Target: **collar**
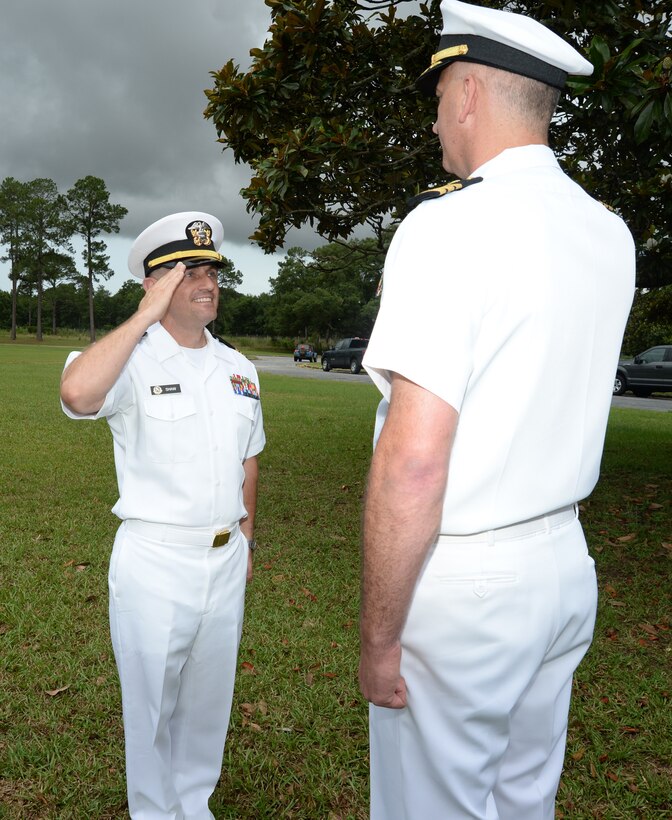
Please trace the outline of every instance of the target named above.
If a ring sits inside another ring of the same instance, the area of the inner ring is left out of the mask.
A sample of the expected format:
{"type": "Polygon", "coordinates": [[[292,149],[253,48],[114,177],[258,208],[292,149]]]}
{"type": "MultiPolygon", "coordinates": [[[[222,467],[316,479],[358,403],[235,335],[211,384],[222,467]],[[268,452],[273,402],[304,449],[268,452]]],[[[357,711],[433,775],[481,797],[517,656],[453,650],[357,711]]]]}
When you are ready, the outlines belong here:
{"type": "MultiPolygon", "coordinates": [[[[178,343],[164,327],[158,322],[148,328],[145,339],[150,345],[155,356],[158,361],[163,362],[173,357],[182,354],[178,343]]],[[[210,352],[216,352],[214,339],[205,327],[206,347],[210,347],[210,352]]]]}
{"type": "Polygon", "coordinates": [[[175,339],[171,336],[158,321],[147,329],[144,341],[148,343],[155,357],[158,361],[163,362],[180,353],[179,346],[175,339]]]}
{"type": "MultiPolygon", "coordinates": [[[[148,328],[145,339],[149,344],[154,355],[158,361],[162,363],[173,357],[181,355],[181,350],[179,345],[176,341],[159,322],[148,328]]],[[[236,362],[235,352],[223,344],[216,341],[208,329],[204,328],[207,347],[210,355],[226,361],[231,364],[236,362]]]]}
{"type": "Polygon", "coordinates": [[[207,341],[207,346],[212,354],[218,358],[230,363],[234,363],[238,361],[236,351],[214,338],[206,328],[204,328],[207,341]]]}
{"type": "Polygon", "coordinates": [[[535,167],[555,168],[560,170],[560,166],[553,152],[548,146],[541,144],[532,144],[530,145],[506,149],[473,171],[469,178],[479,176],[486,179],[501,175],[515,173],[535,167]]]}

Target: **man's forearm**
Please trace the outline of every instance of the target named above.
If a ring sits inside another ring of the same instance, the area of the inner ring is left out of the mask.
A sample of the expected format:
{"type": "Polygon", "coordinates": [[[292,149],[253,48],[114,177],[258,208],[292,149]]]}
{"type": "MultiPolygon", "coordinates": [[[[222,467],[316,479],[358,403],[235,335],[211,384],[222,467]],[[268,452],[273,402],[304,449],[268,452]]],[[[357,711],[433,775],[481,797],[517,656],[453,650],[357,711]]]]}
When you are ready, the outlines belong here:
{"type": "Polygon", "coordinates": [[[361,624],[362,649],[389,648],[399,639],[407,614],[416,581],[427,552],[438,530],[447,479],[449,458],[458,415],[454,409],[436,396],[397,374],[393,374],[390,406],[372,461],[365,505],[362,549],[361,624]]]}
{"type": "Polygon", "coordinates": [[[159,280],[147,278],[145,288],[145,294],[133,316],[98,342],[88,348],[65,369],[61,381],[61,399],[74,412],[84,415],[94,414],[101,408],[107,394],[116,381],[134,349],[147,329],[165,316],[175,291],[184,277],[185,267],[181,262],[159,280]]]}
{"type": "Polygon", "coordinates": [[[256,513],[257,501],[258,471],[258,461],[256,456],[245,460],[243,465],[245,476],[243,487],[243,502],[247,513],[247,517],[241,520],[240,526],[243,533],[248,540],[252,539],[254,535],[254,526],[256,513]]]}
{"type": "Polygon", "coordinates": [[[72,361],[63,373],[61,381],[61,397],[66,405],[75,412],[84,415],[96,413],[102,405],[108,392],[115,383],[134,349],[147,329],[146,317],[136,313],[124,323],[85,350],[82,354],[72,361]]]}
{"type": "Polygon", "coordinates": [[[361,639],[364,648],[389,648],[399,639],[406,617],[416,581],[427,552],[438,530],[445,483],[445,472],[440,468],[419,475],[413,470],[390,441],[387,448],[382,440],[373,459],[365,506],[362,557],[361,614],[361,639]]]}

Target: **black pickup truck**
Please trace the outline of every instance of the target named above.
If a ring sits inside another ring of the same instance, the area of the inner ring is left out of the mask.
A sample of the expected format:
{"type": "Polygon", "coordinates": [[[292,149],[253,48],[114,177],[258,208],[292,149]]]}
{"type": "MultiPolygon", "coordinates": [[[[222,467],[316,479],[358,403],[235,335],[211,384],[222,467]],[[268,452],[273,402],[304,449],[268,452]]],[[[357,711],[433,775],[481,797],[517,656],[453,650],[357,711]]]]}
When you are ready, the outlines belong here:
{"type": "Polygon", "coordinates": [[[660,345],[649,349],[630,360],[620,361],[615,378],[613,391],[613,395],[621,395],[627,390],[631,390],[638,397],[648,397],[653,392],[667,392],[672,391],[672,345],[660,345]]]}
{"type": "Polygon", "coordinates": [[[354,338],[348,338],[338,341],[334,348],[324,351],[321,358],[322,369],[327,372],[333,368],[347,368],[354,374],[360,373],[362,366],[362,360],[368,344],[368,339],[356,337],[354,338]]]}

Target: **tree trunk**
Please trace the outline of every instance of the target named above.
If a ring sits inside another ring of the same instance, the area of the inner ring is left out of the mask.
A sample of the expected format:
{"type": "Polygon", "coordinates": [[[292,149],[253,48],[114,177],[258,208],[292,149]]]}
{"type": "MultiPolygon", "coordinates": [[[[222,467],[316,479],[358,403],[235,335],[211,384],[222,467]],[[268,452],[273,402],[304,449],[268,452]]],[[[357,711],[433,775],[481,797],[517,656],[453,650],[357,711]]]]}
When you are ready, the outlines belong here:
{"type": "Polygon", "coordinates": [[[36,341],[42,341],[43,337],[42,332],[42,318],[43,296],[43,279],[42,272],[38,270],[37,283],[37,307],[36,330],[36,341]]]}
{"type": "Polygon", "coordinates": [[[12,297],[11,320],[11,325],[10,340],[16,340],[17,330],[17,308],[18,286],[18,275],[15,275],[12,271],[12,297]]]}
{"type": "Polygon", "coordinates": [[[88,276],[88,294],[89,316],[89,321],[90,341],[91,343],[95,342],[96,338],[95,328],[94,307],[93,278],[93,273],[91,268],[89,265],[88,276]]]}

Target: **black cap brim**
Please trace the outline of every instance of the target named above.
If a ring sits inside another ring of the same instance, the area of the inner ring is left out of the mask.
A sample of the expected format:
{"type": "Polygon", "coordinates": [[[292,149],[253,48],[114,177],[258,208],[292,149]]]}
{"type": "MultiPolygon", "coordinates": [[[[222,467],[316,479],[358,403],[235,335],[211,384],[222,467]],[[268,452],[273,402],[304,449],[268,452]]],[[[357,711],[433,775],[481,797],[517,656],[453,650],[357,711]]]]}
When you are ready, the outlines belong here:
{"type": "Polygon", "coordinates": [[[431,66],[424,71],[416,81],[416,86],[424,95],[433,96],[441,73],[451,63],[458,61],[477,63],[504,70],[534,79],[562,90],[565,85],[568,76],[566,72],[527,53],[490,39],[476,35],[451,35],[442,35],[437,51],[433,56],[431,66]]]}

